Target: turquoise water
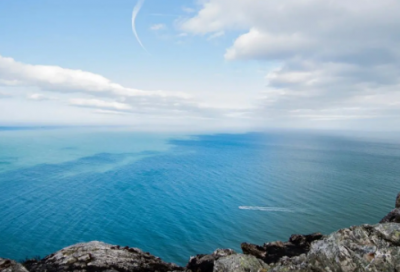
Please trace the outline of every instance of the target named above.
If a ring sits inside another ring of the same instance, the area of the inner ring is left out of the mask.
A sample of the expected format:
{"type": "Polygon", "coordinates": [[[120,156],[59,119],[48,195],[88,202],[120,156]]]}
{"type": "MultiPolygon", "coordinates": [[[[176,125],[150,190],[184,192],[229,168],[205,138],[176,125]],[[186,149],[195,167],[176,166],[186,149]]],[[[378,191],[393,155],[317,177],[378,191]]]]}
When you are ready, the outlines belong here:
{"type": "Polygon", "coordinates": [[[232,248],[240,251],[240,243],[245,241],[259,244],[277,239],[286,240],[293,233],[330,232],[352,225],[378,222],[394,205],[394,198],[400,188],[400,143],[395,141],[377,140],[372,138],[296,132],[202,135],[197,136],[144,134],[120,130],[41,129],[35,130],[4,130],[0,131],[0,256],[17,260],[38,255],[44,256],[71,244],[84,241],[99,240],[114,244],[138,247],[169,261],[184,265],[191,255],[211,252],[217,248],[232,248]]]}

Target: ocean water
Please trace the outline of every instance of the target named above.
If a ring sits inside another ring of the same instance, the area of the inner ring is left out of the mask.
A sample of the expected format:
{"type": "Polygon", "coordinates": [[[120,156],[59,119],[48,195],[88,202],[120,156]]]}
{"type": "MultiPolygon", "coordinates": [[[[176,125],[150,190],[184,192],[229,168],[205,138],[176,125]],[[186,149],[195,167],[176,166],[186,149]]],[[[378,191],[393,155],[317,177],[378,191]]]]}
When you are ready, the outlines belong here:
{"type": "Polygon", "coordinates": [[[169,135],[147,134],[121,130],[67,129],[54,129],[20,130],[0,129],[0,256],[19,260],[39,255],[43,257],[66,246],[80,242],[95,240],[141,248],[168,261],[184,265],[191,255],[211,252],[218,248],[231,248],[240,251],[240,243],[245,241],[260,244],[267,241],[286,240],[293,233],[306,234],[319,231],[326,234],[341,228],[364,223],[376,223],[393,208],[396,194],[400,189],[400,142],[364,137],[287,131],[266,133],[200,135],[169,135]]]}

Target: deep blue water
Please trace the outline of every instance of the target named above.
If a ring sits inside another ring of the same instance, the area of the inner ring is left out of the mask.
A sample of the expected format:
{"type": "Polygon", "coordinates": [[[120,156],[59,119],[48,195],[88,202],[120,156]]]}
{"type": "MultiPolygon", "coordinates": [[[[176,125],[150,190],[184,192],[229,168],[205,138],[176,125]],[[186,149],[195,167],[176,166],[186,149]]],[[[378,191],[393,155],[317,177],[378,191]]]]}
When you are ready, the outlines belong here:
{"type": "Polygon", "coordinates": [[[400,144],[395,142],[335,135],[291,132],[204,135],[196,136],[142,134],[126,131],[83,131],[59,129],[55,130],[0,130],[0,256],[19,260],[37,255],[44,256],[71,244],[84,241],[98,240],[114,244],[137,247],[170,261],[185,265],[190,255],[211,252],[217,248],[232,248],[240,251],[240,243],[245,241],[259,244],[274,240],[287,240],[292,233],[330,232],[352,225],[378,222],[394,205],[395,196],[400,189],[400,144]]]}

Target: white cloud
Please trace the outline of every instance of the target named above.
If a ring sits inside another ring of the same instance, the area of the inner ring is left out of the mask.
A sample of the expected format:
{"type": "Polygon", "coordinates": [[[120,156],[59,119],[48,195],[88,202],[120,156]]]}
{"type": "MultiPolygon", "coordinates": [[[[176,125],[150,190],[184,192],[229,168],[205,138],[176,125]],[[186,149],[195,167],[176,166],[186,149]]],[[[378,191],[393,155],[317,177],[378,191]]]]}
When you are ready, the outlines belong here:
{"type": "Polygon", "coordinates": [[[111,95],[132,96],[151,96],[156,94],[150,92],[146,92],[139,90],[127,88],[112,82],[108,79],[100,75],[80,70],[67,69],[56,66],[30,65],[18,62],[11,58],[7,58],[0,56],[0,79],[4,81],[9,81],[14,82],[14,85],[21,85],[34,86],[46,90],[60,92],[81,92],[96,95],[102,95],[107,96],[111,95]]]}
{"type": "Polygon", "coordinates": [[[9,93],[0,91],[0,99],[5,98],[10,98],[11,97],[11,93],[10,95],[9,93]]]}
{"type": "Polygon", "coordinates": [[[150,29],[154,31],[158,31],[161,30],[166,29],[166,25],[164,24],[155,24],[151,26],[150,29]]]}
{"type": "Polygon", "coordinates": [[[186,13],[190,14],[196,12],[196,10],[192,8],[188,7],[182,7],[182,10],[186,13]]]}
{"type": "Polygon", "coordinates": [[[29,94],[27,97],[27,99],[37,101],[55,100],[56,100],[56,98],[45,95],[43,94],[35,93],[33,94],[29,94]]]}
{"type": "Polygon", "coordinates": [[[400,8],[400,2],[393,0],[383,0],[378,2],[373,0],[356,0],[352,1],[340,0],[335,1],[315,0],[300,1],[296,0],[274,1],[256,0],[252,1],[242,0],[206,0],[198,14],[182,23],[181,28],[185,31],[199,34],[214,33],[231,30],[239,30],[247,32],[239,36],[233,45],[227,52],[226,57],[230,59],[285,59],[293,57],[337,61],[355,61],[384,62],[399,56],[400,51],[395,44],[400,41],[398,30],[400,26],[400,18],[397,13],[400,8]]]}
{"type": "Polygon", "coordinates": [[[224,31],[220,31],[215,33],[214,33],[207,38],[207,40],[211,40],[221,37],[225,35],[225,32],[224,31]]]}
{"type": "Polygon", "coordinates": [[[231,46],[227,48],[224,57],[228,60],[252,60],[263,61],[276,67],[266,74],[267,86],[258,103],[258,110],[255,114],[277,119],[285,118],[292,119],[297,117],[312,120],[334,120],[382,118],[400,113],[400,105],[392,102],[400,100],[400,37],[398,29],[400,29],[400,2],[395,0],[356,0],[352,1],[298,0],[270,1],[260,0],[204,0],[199,12],[180,25],[180,30],[190,33],[216,35],[221,32],[236,34],[236,38],[231,46]],[[358,108],[356,112],[349,108],[358,108]],[[300,109],[307,112],[300,113],[300,109]]]}
{"type": "Polygon", "coordinates": [[[74,106],[83,107],[94,108],[105,109],[118,110],[123,111],[130,110],[132,107],[130,105],[122,103],[111,101],[107,101],[96,99],[71,99],[69,103],[74,106]]]}
{"type": "Polygon", "coordinates": [[[106,110],[98,109],[92,112],[99,114],[115,115],[126,115],[129,113],[118,111],[106,110]]]}
{"type": "MultiPolygon", "coordinates": [[[[225,114],[222,110],[209,107],[204,107],[198,102],[184,93],[176,93],[161,91],[146,91],[125,87],[110,80],[100,75],[80,70],[65,69],[61,67],[55,66],[31,65],[18,62],[11,58],[7,58],[0,56],[0,80],[12,81],[16,85],[34,87],[48,92],[69,93],[75,93],[97,98],[87,100],[81,99],[71,101],[70,105],[85,107],[96,107],[105,109],[130,110],[136,113],[161,115],[166,114],[185,114],[188,116],[192,116],[196,115],[201,116],[212,117],[225,114]],[[115,102],[100,102],[108,100],[123,101],[125,103],[115,102]],[[100,96],[104,100],[98,99],[100,96]]],[[[38,94],[30,98],[38,100],[46,97],[38,94]]]]}
{"type": "MultiPolygon", "coordinates": [[[[224,57],[229,60],[242,59],[259,59],[280,60],[297,54],[298,53],[309,50],[313,47],[312,41],[298,33],[277,35],[271,35],[270,33],[266,33],[252,27],[248,33],[244,34],[237,38],[232,47],[228,49],[224,57]]],[[[215,35],[221,32],[216,32],[215,35]]]]}
{"type": "Polygon", "coordinates": [[[0,85],[7,86],[14,86],[19,84],[19,82],[15,80],[8,80],[0,79],[0,85]]]}

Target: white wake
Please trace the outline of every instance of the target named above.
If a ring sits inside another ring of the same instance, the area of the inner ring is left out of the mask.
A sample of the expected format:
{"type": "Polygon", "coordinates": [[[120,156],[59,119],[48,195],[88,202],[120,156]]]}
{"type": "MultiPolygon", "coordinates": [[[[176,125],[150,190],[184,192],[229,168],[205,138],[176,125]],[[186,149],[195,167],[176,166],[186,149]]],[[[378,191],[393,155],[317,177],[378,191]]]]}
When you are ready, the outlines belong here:
{"type": "Polygon", "coordinates": [[[255,210],[259,211],[274,212],[288,212],[293,213],[297,211],[292,209],[280,207],[269,207],[251,206],[239,206],[239,209],[244,210],[255,210]]]}

